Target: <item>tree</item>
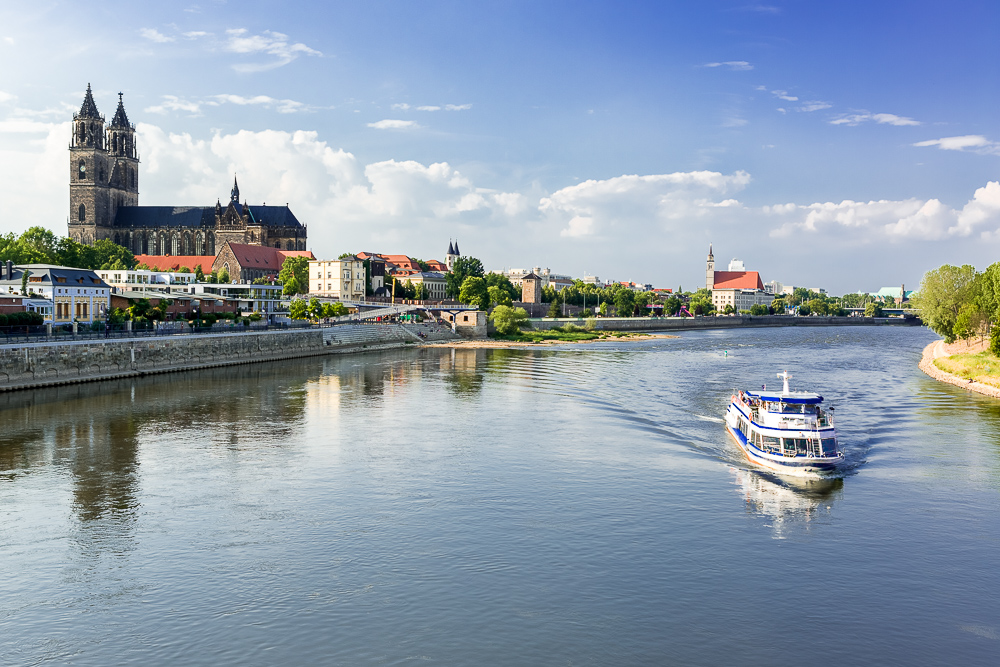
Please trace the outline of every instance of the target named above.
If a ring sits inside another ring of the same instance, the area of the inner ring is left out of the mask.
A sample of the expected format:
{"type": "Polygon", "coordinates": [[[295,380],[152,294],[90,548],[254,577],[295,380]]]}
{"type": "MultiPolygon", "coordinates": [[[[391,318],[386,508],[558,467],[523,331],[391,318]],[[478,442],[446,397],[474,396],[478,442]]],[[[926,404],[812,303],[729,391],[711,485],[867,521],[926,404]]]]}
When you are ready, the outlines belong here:
{"type": "Polygon", "coordinates": [[[680,299],[674,296],[670,296],[664,301],[663,314],[671,316],[676,315],[680,309],[681,305],[682,305],[680,299]]]}
{"type": "Polygon", "coordinates": [[[923,276],[916,305],[920,308],[922,320],[933,330],[945,338],[946,342],[954,342],[956,335],[954,329],[962,305],[969,302],[977,275],[974,267],[970,265],[956,266],[944,265],[927,273],[923,276]]]}
{"type": "Polygon", "coordinates": [[[815,298],[810,300],[804,305],[807,305],[811,313],[818,315],[824,315],[828,314],[828,305],[823,299],[815,298]]]}
{"type": "Polygon", "coordinates": [[[322,309],[322,317],[326,318],[339,317],[348,314],[347,308],[341,302],[332,303],[328,302],[323,304],[322,309]]]}
{"type": "Polygon", "coordinates": [[[22,272],[21,287],[21,292],[22,296],[27,296],[28,292],[28,288],[27,288],[29,276],[31,275],[31,271],[28,269],[24,269],[22,272]]]}
{"type": "Polygon", "coordinates": [[[307,319],[307,313],[308,307],[307,302],[303,299],[295,299],[291,301],[289,308],[289,314],[292,319],[302,320],[307,319]]]}
{"type": "Polygon", "coordinates": [[[228,284],[230,281],[230,277],[229,273],[227,269],[223,268],[218,275],[218,282],[222,284],[228,284]]]}
{"type": "Polygon", "coordinates": [[[463,281],[458,297],[460,302],[471,305],[475,305],[481,310],[485,311],[489,309],[490,301],[485,281],[482,277],[470,276],[463,281]]]}
{"type": "Polygon", "coordinates": [[[881,305],[872,301],[868,303],[865,307],[864,313],[866,317],[883,317],[883,310],[881,305]]]}
{"type": "Polygon", "coordinates": [[[771,308],[775,313],[782,314],[786,311],[786,303],[784,299],[780,297],[773,299],[771,304],[771,308]]]}
{"type": "Polygon", "coordinates": [[[723,310],[723,314],[726,315],[731,315],[735,313],[735,309],[732,304],[726,304],[725,308],[723,310]]]}
{"type": "Polygon", "coordinates": [[[523,308],[513,308],[503,305],[498,305],[491,314],[490,318],[494,323],[496,330],[503,335],[511,335],[517,333],[521,327],[527,324],[528,318],[527,311],[523,308]]]}
{"type": "Polygon", "coordinates": [[[607,317],[608,313],[608,305],[606,301],[600,304],[598,311],[601,317],[607,317]]]}
{"type": "Polygon", "coordinates": [[[651,314],[652,310],[647,308],[651,300],[649,294],[645,292],[641,292],[634,295],[633,315],[638,316],[646,316],[651,314]]]}
{"type": "Polygon", "coordinates": [[[811,310],[808,304],[799,305],[798,314],[802,316],[807,316],[811,314],[811,310]]]}
{"type": "Polygon", "coordinates": [[[314,297],[309,300],[309,306],[308,311],[311,316],[318,319],[322,316],[323,310],[323,306],[319,299],[314,297]]]}
{"type": "Polygon", "coordinates": [[[500,306],[510,306],[512,302],[510,295],[507,291],[497,286],[489,286],[487,289],[490,303],[500,306]]]}
{"type": "Polygon", "coordinates": [[[195,266],[195,277],[196,281],[200,283],[205,281],[205,275],[201,264],[195,266]]]}
{"type": "Polygon", "coordinates": [[[629,289],[619,289],[614,296],[614,303],[616,311],[616,316],[621,317],[628,317],[632,315],[635,304],[635,299],[634,292],[629,289]]]}
{"type": "Polygon", "coordinates": [[[304,294],[308,292],[308,258],[300,256],[286,257],[279,272],[278,277],[279,282],[285,286],[284,293],[292,295],[299,294],[304,294]],[[295,281],[293,293],[289,291],[289,282],[294,278],[295,281]]]}
{"type": "Polygon", "coordinates": [[[478,259],[473,257],[459,257],[455,260],[451,272],[446,275],[446,295],[452,298],[457,298],[461,301],[460,294],[463,285],[467,277],[477,277],[482,278],[485,274],[482,262],[478,259]]]}
{"type": "Polygon", "coordinates": [[[511,301],[520,301],[521,295],[521,291],[518,287],[514,286],[506,275],[499,273],[490,273],[485,275],[486,285],[490,288],[495,287],[505,292],[509,298],[502,302],[497,303],[507,303],[508,306],[511,301]]]}
{"type": "Polygon", "coordinates": [[[90,252],[89,265],[79,268],[100,269],[110,269],[127,270],[136,266],[136,260],[134,255],[130,250],[107,239],[103,239],[96,242],[92,248],[87,248],[90,252]]]}
{"type": "Polygon", "coordinates": [[[553,300],[547,313],[547,317],[552,318],[556,318],[560,317],[561,313],[561,305],[558,300],[553,300]]]}
{"type": "Polygon", "coordinates": [[[750,309],[750,314],[753,316],[768,315],[769,311],[768,307],[762,304],[753,304],[750,309]]]}

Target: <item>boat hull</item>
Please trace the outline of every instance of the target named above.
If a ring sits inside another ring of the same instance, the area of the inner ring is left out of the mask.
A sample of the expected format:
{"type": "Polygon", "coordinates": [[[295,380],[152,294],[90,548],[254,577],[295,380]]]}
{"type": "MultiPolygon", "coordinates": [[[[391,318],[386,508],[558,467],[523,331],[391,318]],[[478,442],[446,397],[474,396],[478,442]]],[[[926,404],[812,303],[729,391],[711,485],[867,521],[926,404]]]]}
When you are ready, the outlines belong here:
{"type": "Polygon", "coordinates": [[[726,430],[733,438],[745,456],[750,462],[768,469],[785,474],[798,475],[822,475],[836,472],[843,462],[843,456],[822,458],[814,457],[769,457],[758,451],[738,430],[735,429],[726,421],[726,430]]]}

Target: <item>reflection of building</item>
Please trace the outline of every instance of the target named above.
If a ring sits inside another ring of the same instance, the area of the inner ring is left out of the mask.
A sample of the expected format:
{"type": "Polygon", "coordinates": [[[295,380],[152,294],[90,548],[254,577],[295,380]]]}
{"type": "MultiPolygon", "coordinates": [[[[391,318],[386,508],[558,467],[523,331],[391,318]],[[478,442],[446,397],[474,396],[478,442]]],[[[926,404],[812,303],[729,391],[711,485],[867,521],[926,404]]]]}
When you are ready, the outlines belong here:
{"type": "Polygon", "coordinates": [[[770,306],[775,294],[766,292],[758,272],[745,270],[743,262],[737,259],[732,260],[727,271],[716,271],[712,246],[710,246],[706,267],[706,287],[712,292],[712,303],[719,312],[731,305],[736,312],[748,310],[755,305],[770,306]]]}
{"type": "Polygon", "coordinates": [[[107,239],[130,249],[134,254],[165,255],[214,255],[228,241],[237,243],[305,251],[307,236],[306,229],[286,206],[250,206],[239,201],[239,190],[234,178],[230,202],[224,208],[220,201],[214,206],[138,206],[139,155],[135,138],[135,126],[129,122],[120,93],[118,108],[109,126],[105,127],[105,118],[98,111],[89,84],[80,111],[74,114],[70,151],[70,201],[69,234],[75,241],[93,245],[97,240],[107,239]]]}

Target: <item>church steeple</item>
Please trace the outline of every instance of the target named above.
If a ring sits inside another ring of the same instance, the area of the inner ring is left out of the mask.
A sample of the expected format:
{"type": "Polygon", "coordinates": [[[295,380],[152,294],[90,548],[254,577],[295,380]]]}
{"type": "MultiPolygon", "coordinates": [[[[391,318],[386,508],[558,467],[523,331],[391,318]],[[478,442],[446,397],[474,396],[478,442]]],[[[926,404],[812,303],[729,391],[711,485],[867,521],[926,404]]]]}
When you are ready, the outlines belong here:
{"type": "Polygon", "coordinates": [[[93,98],[90,82],[88,84],[84,100],[77,118],[90,118],[95,119],[100,118],[100,115],[93,98]]]}
{"type": "Polygon", "coordinates": [[[231,191],[231,202],[232,202],[238,205],[239,203],[239,190],[236,177],[234,174],[234,183],[233,187],[231,191]]]}
{"type": "MultiPolygon", "coordinates": [[[[131,128],[123,104],[123,93],[119,92],[119,103],[115,114],[110,125],[111,128],[131,128]]],[[[89,87],[88,89],[88,97],[89,95],[89,87]]]]}
{"type": "Polygon", "coordinates": [[[714,289],[715,279],[715,265],[712,244],[710,244],[709,254],[708,255],[706,265],[706,288],[710,291],[714,289]]]}

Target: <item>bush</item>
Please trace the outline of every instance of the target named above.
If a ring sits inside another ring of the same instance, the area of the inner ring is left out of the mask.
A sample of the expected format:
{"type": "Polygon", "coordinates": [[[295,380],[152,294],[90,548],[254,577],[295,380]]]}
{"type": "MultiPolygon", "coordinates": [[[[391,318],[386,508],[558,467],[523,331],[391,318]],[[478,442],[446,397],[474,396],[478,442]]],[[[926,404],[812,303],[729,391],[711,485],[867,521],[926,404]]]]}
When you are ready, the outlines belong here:
{"type": "Polygon", "coordinates": [[[990,338],[990,343],[989,347],[991,352],[996,356],[1000,356],[1000,326],[994,326],[991,331],[990,338]]]}
{"type": "Polygon", "coordinates": [[[512,308],[508,306],[497,306],[489,316],[492,321],[497,332],[503,335],[512,335],[518,333],[520,328],[526,324],[528,319],[526,310],[523,308],[512,308]]]}

